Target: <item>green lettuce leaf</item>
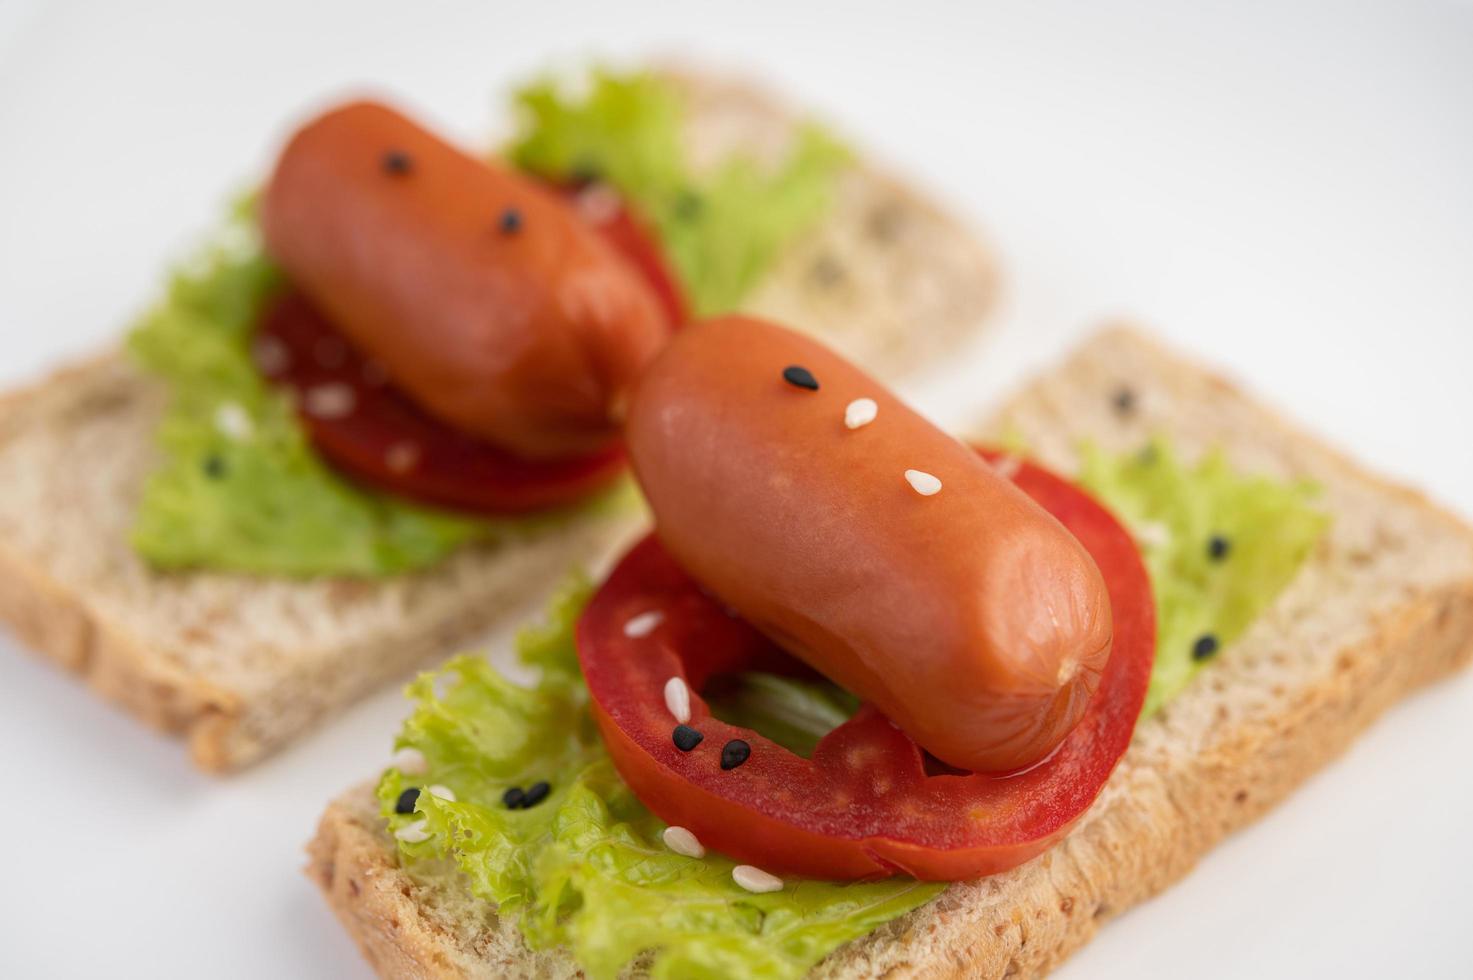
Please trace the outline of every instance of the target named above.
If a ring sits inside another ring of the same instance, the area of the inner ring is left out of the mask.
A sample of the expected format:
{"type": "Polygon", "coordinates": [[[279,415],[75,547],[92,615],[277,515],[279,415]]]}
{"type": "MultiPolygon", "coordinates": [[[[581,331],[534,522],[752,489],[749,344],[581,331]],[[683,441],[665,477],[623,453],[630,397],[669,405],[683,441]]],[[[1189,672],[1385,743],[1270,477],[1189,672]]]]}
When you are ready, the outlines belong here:
{"type": "Polygon", "coordinates": [[[388,576],[431,565],[467,542],[536,532],[541,522],[559,520],[558,515],[530,520],[491,521],[442,513],[351,484],[326,465],[313,450],[287,399],[263,380],[250,355],[251,332],[260,309],[280,286],[282,278],[261,252],[251,200],[236,207],[218,236],[172,276],[165,296],[133,329],[128,342],[131,353],[144,368],[169,383],[170,401],[157,433],[163,460],[143,488],[132,537],[136,550],[156,568],[206,568],[278,576],[388,576]]]}
{"type": "MultiPolygon", "coordinates": [[[[522,663],[538,669],[540,679],[531,687],[514,686],[483,659],[463,657],[414,681],[408,692],[416,705],[396,744],[423,751],[430,771],[412,780],[391,768],[378,786],[384,814],[396,830],[423,819],[431,838],[399,846],[411,858],[450,857],[465,874],[472,892],[513,916],[534,949],[565,943],[591,978],[613,978],[627,962],[652,950],[651,972],[660,978],[797,977],[832,950],[929,900],[944,887],[903,878],[859,885],[789,879],[780,893],[751,894],[731,881],[732,862],[713,854],[697,860],[674,854],[661,843],[663,824],[640,803],[617,776],[587,711],[587,693],[578,672],[571,630],[590,590],[586,580],[569,586],[554,602],[545,626],[525,631],[517,641],[522,663]],[[529,810],[508,810],[500,800],[506,788],[528,786],[547,780],[553,789],[545,801],[529,810]],[[393,806],[405,787],[437,785],[453,790],[455,803],[423,792],[412,815],[395,815],[393,806]]],[[[778,681],[791,715],[825,724],[844,717],[844,704],[814,684],[814,706],[798,709],[805,685],[778,681]]]]}
{"type": "MultiPolygon", "coordinates": [[[[433,565],[467,542],[529,535],[568,518],[566,513],[512,520],[485,520],[442,512],[348,483],[317,457],[285,399],[262,381],[250,360],[250,330],[261,307],[281,284],[281,277],[261,251],[251,199],[237,207],[221,233],[173,275],[164,299],[135,325],[128,346],[141,365],[170,383],[171,399],[157,437],[164,461],[144,486],[132,537],[135,549],[160,569],[204,568],[277,576],[385,577],[433,565]]],[[[821,217],[847,153],[815,127],[802,129],[787,159],[773,172],[736,157],[697,180],[689,176],[679,144],[680,104],[674,90],[648,76],[599,73],[586,100],[565,99],[549,83],[530,86],[517,97],[529,121],[511,156],[522,168],[555,177],[593,168],[631,197],[654,224],[699,313],[733,309],[789,240],[821,217]]],[[[581,507],[625,506],[633,497],[627,482],[604,499],[581,507]]]]}
{"type": "MultiPolygon", "coordinates": [[[[451,858],[476,894],[515,918],[533,948],[566,945],[592,978],[613,977],[630,961],[650,952],[653,975],[666,978],[797,977],[835,948],[930,900],[943,886],[899,879],[857,885],[789,879],[781,892],[756,896],[739,889],[730,878],[732,863],[714,854],[698,861],[673,854],[660,841],[661,822],[641,805],[616,774],[588,712],[588,697],[578,670],[572,627],[591,590],[586,580],[577,580],[555,598],[544,625],[523,631],[517,644],[521,664],[539,675],[533,686],[514,685],[482,658],[464,657],[416,680],[408,689],[415,706],[396,744],[423,751],[430,770],[413,780],[390,768],[378,786],[382,812],[396,831],[422,820],[429,839],[398,844],[407,858],[451,858]],[[509,810],[500,802],[504,791],[549,781],[549,798],[530,810],[509,810]],[[413,814],[395,814],[395,803],[405,788],[438,785],[452,789],[455,802],[421,792],[413,814]]],[[[1152,579],[1160,618],[1160,650],[1146,710],[1153,711],[1185,686],[1202,662],[1190,655],[1197,638],[1210,631],[1224,646],[1238,636],[1291,579],[1327,523],[1309,504],[1313,487],[1238,474],[1217,454],[1187,466],[1159,442],[1140,454],[1117,457],[1086,449],[1083,483],[1146,541],[1143,551],[1152,579]]],[[[709,694],[716,715],[763,732],[802,754],[855,710],[855,699],[828,683],[750,673],[709,694]]]]}
{"type": "Polygon", "coordinates": [[[759,732],[769,739],[805,758],[809,758],[823,736],[850,718],[859,708],[861,701],[855,696],[825,679],[804,680],[760,672],[750,672],[722,679],[702,693],[713,715],[722,721],[759,732]]]}
{"type": "Polygon", "coordinates": [[[848,150],[814,124],[800,127],[785,159],[772,169],[744,156],[731,156],[712,169],[697,175],[688,162],[681,140],[683,106],[677,90],[652,75],[592,71],[586,95],[574,97],[546,79],[523,88],[515,98],[522,115],[520,133],[507,150],[508,157],[523,170],[558,180],[597,176],[621,191],[654,226],[698,316],[734,311],[788,244],[822,218],[831,204],[837,176],[851,160],[848,150]]]}
{"type": "Polygon", "coordinates": [[[1237,472],[1220,453],[1209,454],[1191,466],[1180,460],[1167,442],[1157,440],[1140,453],[1115,456],[1087,445],[1080,482],[1130,527],[1140,543],[1157,604],[1158,651],[1143,716],[1149,716],[1182,690],[1197,672],[1251,625],[1291,580],[1327,527],[1328,518],[1310,505],[1316,488],[1307,482],[1285,482],[1237,472]],[[1203,658],[1192,655],[1200,639],[1211,636],[1216,642],[1216,652],[1203,658]]]}

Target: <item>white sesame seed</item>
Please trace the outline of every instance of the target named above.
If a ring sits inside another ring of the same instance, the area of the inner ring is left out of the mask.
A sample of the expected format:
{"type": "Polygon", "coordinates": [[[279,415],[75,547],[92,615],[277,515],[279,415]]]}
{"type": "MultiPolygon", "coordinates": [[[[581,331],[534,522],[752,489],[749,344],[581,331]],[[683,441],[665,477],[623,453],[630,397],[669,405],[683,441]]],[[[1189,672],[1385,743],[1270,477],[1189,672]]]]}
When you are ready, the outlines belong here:
{"type": "Polygon", "coordinates": [[[1020,457],[1010,454],[999,457],[992,465],[996,473],[1004,479],[1010,480],[1014,478],[1021,469],[1022,461],[1020,457]]]}
{"type": "Polygon", "coordinates": [[[753,866],[747,865],[739,865],[732,870],[733,879],[737,885],[750,892],[757,893],[768,893],[782,890],[784,882],[780,878],[753,866]]]}
{"type": "Polygon", "coordinates": [[[1165,524],[1157,521],[1146,521],[1134,528],[1134,536],[1139,545],[1158,548],[1169,546],[1171,540],[1170,528],[1165,524]]]}
{"type": "Polygon", "coordinates": [[[418,843],[429,839],[432,835],[427,829],[427,819],[420,819],[398,829],[394,835],[398,840],[410,843],[418,843]]]}
{"type": "Polygon", "coordinates": [[[905,478],[916,492],[924,496],[930,496],[939,492],[942,488],[942,483],[937,477],[929,473],[913,469],[907,469],[904,474],[905,478]]]}
{"type": "Polygon", "coordinates": [[[627,620],[622,630],[627,637],[640,638],[647,636],[664,621],[664,613],[656,610],[639,614],[627,620]]]}
{"type": "Polygon", "coordinates": [[[352,413],[356,405],[356,396],[352,388],[345,384],[335,382],[315,386],[306,390],[303,404],[306,412],[315,417],[323,419],[333,419],[344,418],[352,413]]]}
{"type": "Polygon", "coordinates": [[[391,472],[398,474],[406,473],[414,469],[419,462],[421,454],[419,447],[415,443],[402,441],[394,444],[386,451],[384,459],[386,465],[391,472]]]}
{"type": "Polygon", "coordinates": [[[667,708],[678,723],[683,724],[688,723],[691,717],[690,698],[689,688],[681,677],[671,677],[666,683],[664,690],[664,697],[667,708]]]}
{"type": "Polygon", "coordinates": [[[275,376],[288,368],[291,360],[290,353],[286,346],[274,337],[266,336],[259,336],[252,342],[252,351],[253,359],[258,369],[267,376],[275,376]]]}
{"type": "Polygon", "coordinates": [[[704,857],[706,851],[695,835],[688,829],[678,826],[669,826],[662,833],[663,842],[671,851],[684,856],[698,859],[704,857]]]}
{"type": "Polygon", "coordinates": [[[395,752],[391,760],[391,766],[407,776],[423,775],[428,769],[428,763],[426,758],[420,750],[412,747],[404,747],[395,752]]]}
{"type": "Polygon", "coordinates": [[[426,791],[432,795],[448,802],[456,802],[456,796],[454,792],[446,786],[439,784],[428,786],[426,791]]]}
{"type": "Polygon", "coordinates": [[[249,415],[241,405],[235,402],[226,402],[217,407],[214,418],[216,428],[223,434],[232,439],[241,440],[249,437],[253,430],[253,424],[249,415]]]}
{"type": "Polygon", "coordinates": [[[577,209],[585,220],[594,225],[602,225],[614,219],[622,205],[619,195],[612,187],[602,181],[590,184],[578,193],[576,201],[577,209]]]}
{"type": "Polygon", "coordinates": [[[860,428],[875,420],[878,410],[877,403],[871,398],[859,398],[849,403],[845,411],[845,424],[847,428],[852,430],[860,428]]]}

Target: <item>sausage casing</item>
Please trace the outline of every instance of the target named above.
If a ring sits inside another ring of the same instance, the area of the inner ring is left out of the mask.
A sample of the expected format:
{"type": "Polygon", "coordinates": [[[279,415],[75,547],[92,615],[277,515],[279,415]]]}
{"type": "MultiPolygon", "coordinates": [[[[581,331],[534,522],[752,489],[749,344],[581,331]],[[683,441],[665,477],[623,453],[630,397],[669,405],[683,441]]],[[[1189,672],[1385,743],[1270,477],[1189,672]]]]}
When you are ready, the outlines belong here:
{"type": "Polygon", "coordinates": [[[1112,628],[1110,601],[1100,573],[1084,548],[1053,518],[966,446],[914,412],[855,367],[811,339],[760,320],[731,316],[693,325],[679,335],[651,365],[634,391],[626,437],[635,473],[651,506],[662,543],[698,581],[796,656],[878,707],[934,756],[964,770],[998,772],[1030,765],[1050,752],[1081,717],[1109,656],[1112,628]],[[848,405],[866,397],[878,406],[873,420],[854,429],[845,424],[848,405]],[[925,496],[906,477],[909,469],[939,478],[941,490],[925,496]],[[783,377],[786,368],[803,367],[819,385],[814,391],[783,377]]]}
{"type": "Polygon", "coordinates": [[[557,458],[591,452],[613,441],[631,383],[668,336],[670,326],[656,296],[635,269],[552,192],[524,176],[471,157],[391,109],[366,101],[330,110],[298,131],[285,148],[264,194],[262,217],[266,248],[300,290],[430,414],[466,433],[528,458],[557,458]]]}

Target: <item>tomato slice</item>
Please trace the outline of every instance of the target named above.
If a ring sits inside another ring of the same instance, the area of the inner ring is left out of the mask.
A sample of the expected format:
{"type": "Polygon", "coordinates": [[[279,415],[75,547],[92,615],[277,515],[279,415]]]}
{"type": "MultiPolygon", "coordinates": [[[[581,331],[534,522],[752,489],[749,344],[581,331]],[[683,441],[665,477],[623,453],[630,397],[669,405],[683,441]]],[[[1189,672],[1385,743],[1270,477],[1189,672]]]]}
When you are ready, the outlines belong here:
{"type": "MultiPolygon", "coordinates": [[[[289,291],[267,309],[257,329],[258,364],[266,377],[293,390],[301,419],[316,449],[335,466],[363,482],[413,500],[469,512],[496,515],[525,513],[570,505],[611,484],[625,469],[623,448],[616,446],[585,457],[550,461],[524,459],[464,434],[422,411],[410,396],[386,381],[385,375],[299,293],[289,291]]],[[[655,242],[642,223],[608,193],[569,185],[560,187],[583,216],[634,265],[647,280],[676,327],[685,321],[684,299],[655,242]]]]}
{"type": "Polygon", "coordinates": [[[561,183],[557,188],[570,199],[583,219],[599,231],[645,278],[666,310],[670,320],[677,328],[687,321],[688,308],[678,280],[667,263],[664,253],[658,244],[658,237],[639,216],[624,204],[622,198],[609,185],[593,181],[561,183]]]}
{"type": "Polygon", "coordinates": [[[713,677],[743,671],[792,669],[795,662],[749,625],[708,596],[650,536],[629,552],[594,596],[577,625],[577,647],[596,720],[619,772],[643,802],[665,821],[688,828],[708,847],[774,872],[832,879],[872,878],[902,873],[929,880],[960,880],[1001,872],[1027,861],[1061,838],[1093,803],[1128,746],[1144,700],[1155,652],[1155,612],[1147,575],[1132,538],[1108,512],[1081,489],[1037,466],[1024,462],[1014,478],[1020,487],[1059,519],[1089,550],[1108,583],[1115,628],[1113,650],[1099,687],[1081,722],[1046,760],[1016,774],[991,775],[938,771],[916,744],[870,705],[824,737],[807,760],[754,732],[715,719],[699,693],[713,677]],[[666,706],[663,690],[670,677],[683,677],[691,692],[691,725],[705,737],[691,751],[681,751],[672,740],[675,721],[666,706]],[[752,748],[746,763],[726,771],[719,766],[724,744],[738,738],[752,748]],[[652,611],[663,614],[654,630],[624,632],[630,619],[652,611]]]}
{"type": "Polygon", "coordinates": [[[623,448],[616,446],[593,455],[566,460],[529,461],[469,436],[427,415],[404,393],[387,381],[381,369],[356,349],[298,292],[289,292],[276,299],[262,318],[256,339],[257,363],[265,376],[292,391],[300,418],[318,451],[338,468],[366,483],[418,501],[482,514],[515,514],[571,504],[610,484],[625,468],[623,448]]]}

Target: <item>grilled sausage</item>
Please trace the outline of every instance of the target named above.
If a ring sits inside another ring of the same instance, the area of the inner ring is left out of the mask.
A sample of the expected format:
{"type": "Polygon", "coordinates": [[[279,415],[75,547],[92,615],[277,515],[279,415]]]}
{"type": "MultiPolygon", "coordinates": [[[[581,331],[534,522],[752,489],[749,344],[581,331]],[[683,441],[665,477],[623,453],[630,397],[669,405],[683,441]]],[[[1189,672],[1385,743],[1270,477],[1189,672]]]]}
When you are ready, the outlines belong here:
{"type": "Polygon", "coordinates": [[[429,413],[464,432],[527,458],[560,458],[593,451],[613,441],[631,382],[666,339],[671,326],[653,292],[632,266],[553,193],[521,175],[474,159],[385,106],[361,101],[328,111],[295,134],[282,154],[264,195],[262,215],[266,249],[302,291],[429,413]]]}
{"type": "Polygon", "coordinates": [[[698,581],[794,655],[878,707],[925,749],[947,764],[971,771],[1000,772],[1027,766],[1046,756],[1078,721],[1101,676],[1112,640],[1111,609],[1103,579],[1088,553],[1055,519],[995,471],[976,452],[922,418],[854,366],[812,340],[762,320],[728,317],[694,325],[680,334],[651,365],[634,390],[626,436],[635,473],[651,506],[662,543],[698,581]]]}

